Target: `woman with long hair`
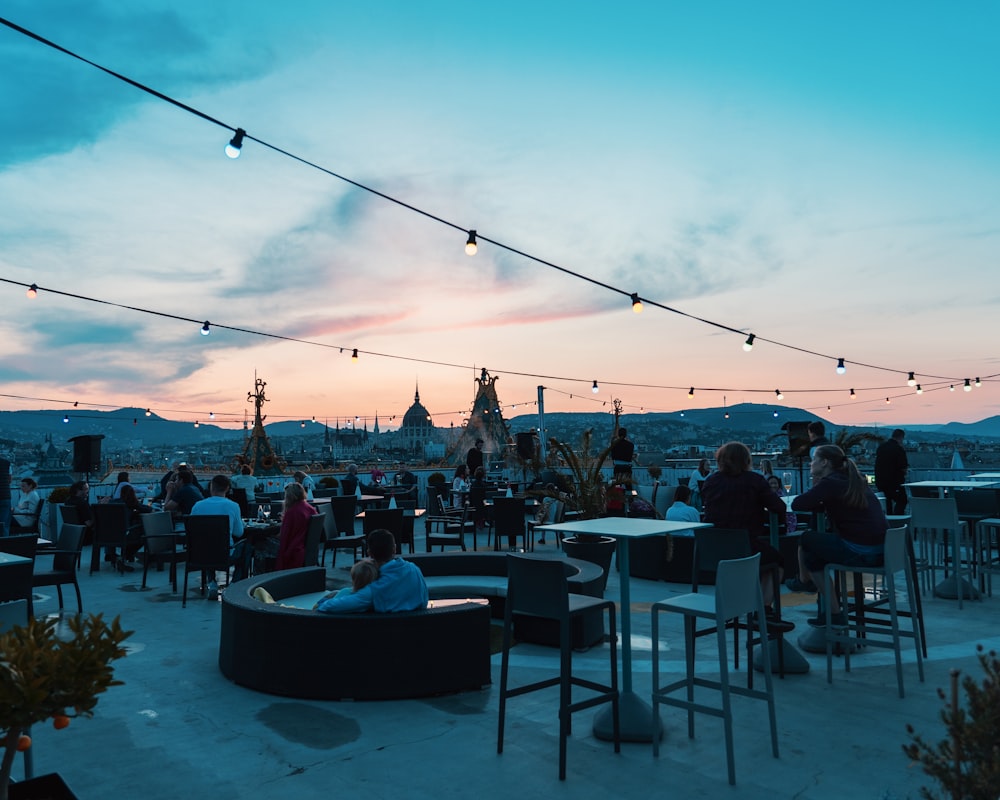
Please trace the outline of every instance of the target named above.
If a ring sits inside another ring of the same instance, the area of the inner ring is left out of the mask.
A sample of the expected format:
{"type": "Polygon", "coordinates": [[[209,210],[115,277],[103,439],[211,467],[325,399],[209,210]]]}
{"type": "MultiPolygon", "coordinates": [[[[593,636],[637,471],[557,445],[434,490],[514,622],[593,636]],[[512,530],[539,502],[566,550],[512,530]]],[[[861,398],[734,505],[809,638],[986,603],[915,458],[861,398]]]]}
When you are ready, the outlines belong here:
{"type": "Polygon", "coordinates": [[[275,566],[276,570],[299,568],[304,566],[306,538],[309,520],[317,511],[306,499],[306,492],[302,485],[293,481],[285,487],[283,512],[280,533],[279,550],[275,566]]]}
{"type": "MultiPolygon", "coordinates": [[[[799,551],[800,581],[809,578],[828,597],[834,624],[846,625],[846,617],[831,586],[826,586],[822,579],[825,564],[836,563],[857,566],[878,566],[882,564],[885,535],[888,525],[882,506],[852,460],[837,446],[826,444],[816,448],[811,459],[810,470],[813,487],[792,501],[792,511],[824,511],[835,532],[809,531],[802,535],[799,551]]],[[[807,620],[812,626],[825,626],[825,616],[807,620]]]]}

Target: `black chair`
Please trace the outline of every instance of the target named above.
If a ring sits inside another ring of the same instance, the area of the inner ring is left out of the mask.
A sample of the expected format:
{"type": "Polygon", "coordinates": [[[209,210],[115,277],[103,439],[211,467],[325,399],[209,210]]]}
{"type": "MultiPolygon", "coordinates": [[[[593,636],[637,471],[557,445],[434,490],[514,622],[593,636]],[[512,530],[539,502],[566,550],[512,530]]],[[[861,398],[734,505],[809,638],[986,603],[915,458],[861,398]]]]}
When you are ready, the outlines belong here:
{"type": "Polygon", "coordinates": [[[325,557],[327,550],[333,550],[332,562],[331,566],[335,566],[337,550],[348,549],[353,551],[354,561],[358,561],[358,549],[364,557],[366,550],[365,536],[355,534],[355,521],[357,505],[355,495],[344,496],[334,496],[330,498],[329,510],[325,516],[325,535],[322,543],[323,547],[320,564],[325,566],[325,557]]]}
{"type": "Polygon", "coordinates": [[[193,515],[185,519],[187,555],[183,585],[182,607],[186,607],[188,577],[191,571],[198,571],[202,573],[201,595],[206,596],[207,584],[214,579],[217,572],[225,572],[228,578],[230,563],[230,544],[229,517],[224,515],[193,515]]]}
{"type": "Polygon", "coordinates": [[[127,508],[121,503],[100,503],[92,506],[94,521],[95,533],[92,548],[90,572],[91,575],[100,568],[100,551],[103,546],[111,551],[110,560],[116,570],[125,573],[125,562],[124,558],[129,521],[127,508]],[[116,552],[120,548],[120,554],[116,552]]]}
{"type": "Polygon", "coordinates": [[[506,705],[508,698],[554,686],[560,686],[558,717],[560,730],[559,763],[559,780],[566,778],[566,739],[571,733],[571,713],[608,702],[612,703],[613,735],[615,752],[620,752],[619,700],[617,661],[616,611],[614,601],[569,593],[563,562],[521,555],[509,555],[507,559],[508,571],[508,584],[504,618],[500,687],[497,753],[503,752],[506,705]],[[554,620],[559,624],[560,668],[558,676],[512,688],[508,687],[509,655],[514,614],[554,620]],[[572,672],[572,620],[596,609],[607,611],[609,622],[610,686],[574,676],[572,672]],[[573,685],[598,693],[581,701],[574,702],[572,696],[573,685]]]}
{"type": "MultiPolygon", "coordinates": [[[[76,506],[65,504],[59,505],[59,510],[63,524],[79,525],[83,524],[76,506]]],[[[81,554],[77,561],[77,569],[81,569],[82,555],[82,546],[81,547],[81,554]]],[[[82,544],[86,542],[86,526],[84,526],[85,533],[82,544]]]]}
{"type": "Polygon", "coordinates": [[[319,553],[320,545],[324,538],[325,520],[326,515],[322,513],[311,516],[308,523],[305,542],[304,567],[319,566],[319,553]]]}
{"type": "MultiPolygon", "coordinates": [[[[434,498],[437,505],[437,513],[429,514],[425,517],[425,548],[429,553],[436,544],[443,551],[446,546],[459,546],[462,551],[466,551],[464,535],[470,525],[468,514],[468,506],[453,508],[447,507],[442,496],[438,495],[434,498]]],[[[475,538],[474,527],[472,532],[475,538]]]]}
{"type": "Polygon", "coordinates": [[[83,525],[64,523],[56,541],[56,550],[44,551],[43,556],[52,555],[51,569],[34,572],[32,583],[34,587],[55,586],[57,591],[60,611],[64,608],[61,586],[71,583],[75,590],[78,602],[78,610],[82,614],[82,598],[78,581],[77,566],[82,552],[85,529],[83,525]]]}
{"type": "MultiPolygon", "coordinates": [[[[511,547],[515,547],[518,536],[523,540],[523,550],[529,551],[528,529],[526,524],[525,509],[525,502],[523,498],[498,497],[493,500],[492,517],[492,531],[494,550],[500,550],[501,536],[506,537],[511,547]]],[[[532,527],[531,550],[534,543],[532,527]]]]}
{"type": "Polygon", "coordinates": [[[34,510],[28,513],[18,512],[18,516],[27,517],[29,521],[25,524],[18,521],[12,513],[9,532],[13,535],[36,534],[40,534],[40,519],[45,501],[44,498],[39,500],[34,510]]]}
{"type": "Polygon", "coordinates": [[[400,509],[368,509],[363,520],[363,532],[366,538],[373,530],[382,529],[390,531],[393,535],[399,551],[399,544],[402,537],[404,510],[400,509]]]}
{"type": "Polygon", "coordinates": [[[148,571],[151,564],[170,564],[170,579],[173,591],[177,593],[177,564],[186,560],[187,554],[181,542],[181,537],[174,530],[172,515],[168,512],[156,512],[142,515],[144,552],[144,562],[142,588],[146,588],[148,571]]]}
{"type": "Polygon", "coordinates": [[[0,552],[23,557],[30,560],[26,563],[5,565],[2,572],[3,580],[0,584],[0,602],[23,600],[27,602],[28,615],[33,617],[32,576],[36,555],[38,535],[34,534],[21,534],[9,536],[0,537],[0,552]]]}
{"type": "MultiPolygon", "coordinates": [[[[752,554],[748,531],[740,529],[705,528],[695,530],[692,570],[692,593],[698,593],[699,583],[709,577],[714,583],[719,563],[724,560],[736,560],[746,558],[752,554]]],[[[780,575],[778,565],[764,565],[761,570],[772,585],[772,602],[768,610],[767,629],[767,639],[777,639],[778,670],[780,677],[784,678],[783,635],[794,629],[794,624],[781,619],[780,596],[780,575]]],[[[734,645],[734,669],[739,669],[739,633],[741,629],[747,631],[747,687],[753,689],[753,647],[757,644],[768,646],[766,642],[752,634],[759,633],[760,625],[752,620],[749,625],[735,618],[726,625],[733,629],[734,645]]],[[[715,626],[703,629],[695,629],[693,637],[697,638],[716,633],[715,626]]]]}
{"type": "Polygon", "coordinates": [[[246,489],[235,487],[231,489],[232,500],[238,504],[240,508],[241,518],[246,519],[250,518],[250,509],[246,489]]]}

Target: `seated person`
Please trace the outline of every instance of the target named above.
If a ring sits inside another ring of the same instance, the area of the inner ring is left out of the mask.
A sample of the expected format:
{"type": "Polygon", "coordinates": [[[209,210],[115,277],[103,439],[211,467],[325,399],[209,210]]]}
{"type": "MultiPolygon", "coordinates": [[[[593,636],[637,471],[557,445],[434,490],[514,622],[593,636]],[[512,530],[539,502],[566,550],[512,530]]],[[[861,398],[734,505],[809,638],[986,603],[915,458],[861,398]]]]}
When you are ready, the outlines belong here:
{"type": "Polygon", "coordinates": [[[693,522],[701,522],[701,516],[698,510],[689,504],[691,497],[691,490],[688,486],[680,485],[676,487],[674,494],[674,503],[665,511],[665,519],[670,521],[693,522]]]}
{"type": "Polygon", "coordinates": [[[126,487],[131,487],[136,497],[142,499],[145,495],[145,490],[141,489],[136,489],[130,482],[130,477],[127,471],[118,472],[116,485],[111,497],[112,501],[121,499],[122,490],[126,487]]]}
{"type": "Polygon", "coordinates": [[[256,502],[255,493],[257,481],[252,474],[252,468],[248,465],[244,464],[241,468],[239,473],[233,476],[230,481],[233,488],[239,488],[245,490],[247,502],[252,503],[256,502]]]}
{"type": "Polygon", "coordinates": [[[36,514],[40,500],[37,490],[37,484],[30,476],[20,480],[20,490],[21,496],[13,511],[13,520],[12,531],[15,532],[19,529],[37,529],[39,520],[36,514]]]}
{"type": "MultiPolygon", "coordinates": [[[[213,477],[209,483],[210,496],[195,503],[190,512],[190,516],[205,515],[229,516],[229,531],[232,548],[230,562],[235,565],[233,580],[239,580],[248,576],[248,561],[250,550],[247,542],[239,541],[243,536],[244,528],[239,505],[226,497],[231,485],[229,477],[220,474],[213,477]]],[[[213,593],[214,581],[210,581],[208,591],[213,593]]]]}
{"type": "MultiPolygon", "coordinates": [[[[352,594],[356,593],[379,578],[380,572],[376,563],[372,560],[367,558],[355,563],[350,572],[352,584],[351,586],[340,589],[335,596],[352,594]]],[[[313,606],[314,610],[318,607],[319,601],[313,606]]]]}
{"type": "Polygon", "coordinates": [[[354,463],[348,464],[348,473],[341,479],[342,495],[345,496],[355,494],[359,485],[359,479],[357,473],[358,466],[354,463]]]}
{"type": "Polygon", "coordinates": [[[306,541],[309,519],[318,512],[306,499],[306,491],[300,483],[292,482],[285,487],[283,512],[280,533],[279,549],[275,566],[276,570],[300,568],[304,566],[306,541]]]}
{"type": "Polygon", "coordinates": [[[202,493],[194,484],[194,475],[189,469],[182,467],[176,471],[176,477],[167,484],[163,508],[164,510],[173,512],[175,511],[185,515],[190,514],[192,509],[197,502],[203,499],[202,493]]]}
{"type": "Polygon", "coordinates": [[[385,529],[377,529],[368,535],[368,552],[381,572],[378,579],[357,591],[329,596],[318,603],[317,610],[324,613],[355,613],[373,610],[379,612],[411,611],[426,608],[428,600],[428,590],[422,574],[417,566],[411,562],[395,557],[396,545],[393,534],[385,529]]]}
{"type": "MultiPolygon", "coordinates": [[[[142,546],[143,527],[141,515],[151,511],[150,507],[146,506],[140,501],[136,492],[132,485],[127,482],[119,484],[120,490],[118,498],[114,498],[109,502],[125,505],[127,512],[127,519],[126,542],[123,555],[127,562],[134,562],[136,553],[142,546]]],[[[127,571],[133,570],[129,564],[125,564],[123,568],[127,571]]]]}
{"type": "Polygon", "coordinates": [[[89,496],[90,488],[87,481],[78,481],[70,486],[70,496],[66,501],[66,505],[73,507],[76,512],[78,524],[84,525],[87,531],[92,531],[94,524],[92,511],[89,502],[89,496]]]}

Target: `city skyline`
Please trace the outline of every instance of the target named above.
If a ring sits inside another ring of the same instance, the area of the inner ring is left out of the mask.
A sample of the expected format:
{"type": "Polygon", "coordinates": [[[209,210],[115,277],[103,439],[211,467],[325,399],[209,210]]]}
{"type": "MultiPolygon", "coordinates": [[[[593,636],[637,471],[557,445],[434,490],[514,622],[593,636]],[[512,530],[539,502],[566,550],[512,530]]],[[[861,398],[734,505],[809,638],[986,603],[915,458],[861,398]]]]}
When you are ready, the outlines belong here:
{"type": "Polygon", "coordinates": [[[255,373],[268,381],[270,419],[401,418],[416,390],[440,428],[470,409],[480,368],[491,370],[504,406],[532,403],[543,384],[547,411],[599,412],[620,397],[627,413],[784,401],[846,426],[971,422],[998,414],[996,358],[982,323],[998,304],[992,270],[998,243],[997,9],[949,10],[918,2],[901,11],[857,3],[684,6],[623,3],[612,14],[589,5],[509,3],[501,12],[454,3],[297,4],[293,12],[254,2],[6,3],[6,19],[262,140],[437,217],[596,281],[733,329],[721,329],[653,306],[633,315],[629,298],[481,240],[477,255],[464,254],[465,234],[247,140],[237,161],[222,154],[230,133],[5,27],[0,29],[1,84],[12,113],[0,136],[0,276],[8,313],[0,320],[3,409],[133,406],[239,428],[255,373]],[[210,336],[170,315],[213,322],[210,336]],[[31,282],[43,288],[32,301],[23,295],[31,282]],[[924,393],[906,384],[911,369],[924,393]]]}

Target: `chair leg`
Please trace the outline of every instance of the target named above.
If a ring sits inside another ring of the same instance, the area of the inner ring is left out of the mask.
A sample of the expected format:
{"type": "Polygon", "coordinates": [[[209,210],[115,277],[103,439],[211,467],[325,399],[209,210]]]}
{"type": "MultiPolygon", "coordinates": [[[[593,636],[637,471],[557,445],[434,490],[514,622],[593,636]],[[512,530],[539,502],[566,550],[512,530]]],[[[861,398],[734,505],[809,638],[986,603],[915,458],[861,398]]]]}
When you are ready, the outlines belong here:
{"type": "MultiPolygon", "coordinates": [[[[78,604],[78,612],[82,614],[83,609],[82,606],[82,598],[78,582],[74,581],[73,585],[76,593],[78,604]]],[[[62,607],[62,603],[60,601],[60,608],[62,607]]]]}
{"type": "Polygon", "coordinates": [[[559,717],[560,733],[559,756],[559,780],[565,780],[566,773],[567,739],[571,734],[571,715],[569,708],[572,701],[571,674],[572,670],[571,657],[570,624],[561,626],[560,635],[560,696],[559,717]]]}
{"type": "Polygon", "coordinates": [[[511,641],[511,615],[508,610],[505,614],[503,633],[499,703],[497,753],[502,755],[503,749],[504,730],[508,680],[509,652],[511,641]]]}
{"type": "Polygon", "coordinates": [[[188,588],[188,577],[190,573],[189,569],[185,569],[184,577],[183,581],[182,602],[182,608],[186,608],[186,600],[188,588]]]}
{"type": "Polygon", "coordinates": [[[728,667],[728,657],[726,651],[726,638],[724,628],[720,626],[717,630],[717,645],[719,653],[720,685],[722,697],[722,704],[727,761],[728,777],[730,785],[735,785],[735,771],[733,747],[732,719],[728,667]]]}
{"type": "Polygon", "coordinates": [[[654,607],[651,611],[651,653],[652,663],[651,668],[652,690],[653,743],[653,757],[659,757],[659,741],[660,719],[658,695],[660,689],[659,674],[659,613],[654,607]]]}

